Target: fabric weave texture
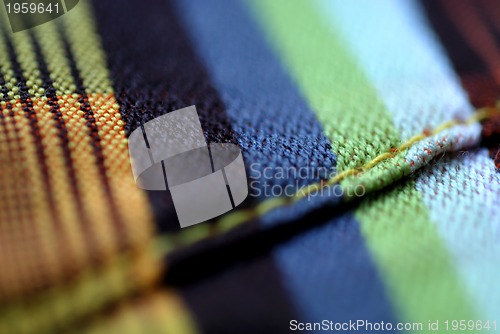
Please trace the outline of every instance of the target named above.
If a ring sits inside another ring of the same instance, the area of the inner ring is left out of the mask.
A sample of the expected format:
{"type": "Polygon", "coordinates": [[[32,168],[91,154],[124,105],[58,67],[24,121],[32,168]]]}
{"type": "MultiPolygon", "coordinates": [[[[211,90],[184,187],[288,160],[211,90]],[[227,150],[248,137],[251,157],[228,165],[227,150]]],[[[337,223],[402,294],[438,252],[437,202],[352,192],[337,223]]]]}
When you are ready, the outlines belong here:
{"type": "Polygon", "coordinates": [[[12,34],[5,12],[0,9],[0,333],[289,333],[291,320],[304,323],[328,320],[339,323],[361,320],[374,323],[421,323],[469,320],[490,321],[490,332],[500,331],[500,220],[497,210],[500,206],[500,105],[499,51],[500,47],[500,5],[495,0],[303,1],[269,0],[148,0],[142,1],[82,0],[76,7],[58,19],[29,30],[12,34]],[[188,228],[180,230],[170,192],[143,191],[134,185],[126,141],[131,132],[160,115],[196,104],[207,143],[228,142],[241,147],[247,170],[250,196],[234,212],[188,228]],[[277,170],[307,170],[306,175],[277,174],[277,170]],[[289,186],[293,193],[268,193],[289,186]]]}

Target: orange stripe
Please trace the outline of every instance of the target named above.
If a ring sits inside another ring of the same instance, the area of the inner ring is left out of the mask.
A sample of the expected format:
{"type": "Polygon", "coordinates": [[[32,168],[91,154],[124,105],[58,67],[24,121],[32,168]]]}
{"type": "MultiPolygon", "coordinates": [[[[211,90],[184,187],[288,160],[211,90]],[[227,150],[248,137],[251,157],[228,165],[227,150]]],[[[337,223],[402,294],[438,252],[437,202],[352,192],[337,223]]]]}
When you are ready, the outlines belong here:
{"type": "MultiPolygon", "coordinates": [[[[11,168],[10,173],[2,176],[10,182],[2,191],[11,199],[6,206],[2,204],[4,210],[9,211],[14,215],[0,221],[0,253],[5,254],[0,259],[0,299],[7,294],[14,294],[22,290],[24,286],[43,286],[43,281],[49,277],[56,276],[59,270],[55,265],[58,260],[58,254],[51,250],[54,246],[52,226],[44,227],[45,222],[51,222],[55,210],[49,208],[52,199],[46,193],[46,181],[43,176],[47,174],[40,165],[39,143],[33,138],[35,129],[31,125],[35,120],[23,110],[22,104],[15,100],[19,98],[18,84],[5,42],[4,34],[0,34],[0,70],[4,75],[5,87],[8,91],[1,106],[4,111],[8,133],[16,134],[15,141],[8,139],[0,144],[4,147],[3,151],[10,150],[12,159],[8,156],[0,158],[7,161],[11,168]],[[31,281],[31,277],[37,278],[31,281]]],[[[33,109],[26,110],[34,113],[33,109]]]]}
{"type": "MultiPolygon", "coordinates": [[[[37,293],[48,286],[64,285],[78,278],[81,273],[98,269],[104,271],[118,257],[128,254],[130,259],[120,271],[130,273],[131,286],[148,285],[156,279],[161,270],[150,246],[154,232],[153,216],[145,193],[136,187],[131,172],[124,126],[108,77],[104,56],[95,33],[88,5],[83,1],[64,17],[64,24],[68,27],[68,47],[74,56],[74,69],[81,73],[84,91],[77,95],[78,85],[71,73],[70,61],[64,51],[64,44],[57,32],[55,20],[27,32],[14,34],[6,33],[0,36],[0,44],[12,43],[10,59],[5,48],[0,47],[0,71],[5,74],[7,83],[2,91],[0,99],[8,100],[13,110],[4,101],[0,106],[5,117],[1,125],[6,129],[0,137],[0,160],[10,162],[0,175],[0,185],[6,189],[2,195],[0,224],[0,304],[21,294],[37,293]],[[47,97],[40,68],[44,68],[44,60],[57,96],[59,107],[51,106],[47,97]],[[14,67],[21,68],[29,98],[18,93],[14,67]],[[60,121],[53,118],[58,112],[66,128],[69,150],[64,151],[60,121]],[[86,117],[92,114],[95,118],[94,134],[89,133],[86,117]],[[99,136],[102,153],[97,153],[92,141],[93,135],[99,136]],[[38,126],[31,133],[30,124],[36,117],[38,126]],[[68,170],[68,162],[74,165],[74,178],[68,170]],[[19,136],[15,137],[14,120],[19,136]],[[114,215],[110,203],[116,206],[114,215]],[[31,108],[27,117],[24,109],[31,108]],[[31,34],[37,38],[31,41],[31,34]]],[[[111,300],[114,294],[106,294],[111,300]]]]}

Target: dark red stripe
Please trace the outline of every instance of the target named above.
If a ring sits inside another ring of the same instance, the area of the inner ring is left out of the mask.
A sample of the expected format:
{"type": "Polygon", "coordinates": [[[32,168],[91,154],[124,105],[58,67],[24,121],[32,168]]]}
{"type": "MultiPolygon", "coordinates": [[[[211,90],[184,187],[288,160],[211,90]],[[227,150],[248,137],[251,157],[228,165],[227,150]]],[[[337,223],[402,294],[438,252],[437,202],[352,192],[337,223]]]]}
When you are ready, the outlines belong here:
{"type": "Polygon", "coordinates": [[[468,15],[473,14],[477,16],[481,15],[478,6],[479,2],[475,2],[469,3],[468,0],[459,1],[437,0],[422,0],[426,12],[432,26],[440,39],[448,54],[456,71],[460,77],[464,87],[467,91],[474,106],[479,107],[483,107],[487,105],[492,105],[500,95],[500,86],[491,70],[487,60],[481,52],[471,44],[471,36],[477,36],[478,39],[482,37],[480,32],[485,30],[490,31],[490,27],[482,24],[478,26],[478,21],[471,20],[468,15]],[[473,13],[468,12],[464,6],[465,4],[472,8],[473,13]],[[464,35],[464,29],[469,29],[469,36],[464,35]]]}
{"type": "MultiPolygon", "coordinates": [[[[439,37],[449,56],[468,94],[473,105],[478,108],[495,105],[500,96],[500,21],[500,1],[494,0],[479,0],[475,1],[465,0],[456,1],[452,0],[422,0],[431,24],[439,37]]],[[[489,148],[492,158],[497,156],[500,140],[500,116],[483,121],[482,145],[489,148]]]]}
{"type": "Polygon", "coordinates": [[[479,7],[486,18],[488,22],[497,41],[500,40],[500,2],[496,0],[478,0],[479,4],[479,7]]]}

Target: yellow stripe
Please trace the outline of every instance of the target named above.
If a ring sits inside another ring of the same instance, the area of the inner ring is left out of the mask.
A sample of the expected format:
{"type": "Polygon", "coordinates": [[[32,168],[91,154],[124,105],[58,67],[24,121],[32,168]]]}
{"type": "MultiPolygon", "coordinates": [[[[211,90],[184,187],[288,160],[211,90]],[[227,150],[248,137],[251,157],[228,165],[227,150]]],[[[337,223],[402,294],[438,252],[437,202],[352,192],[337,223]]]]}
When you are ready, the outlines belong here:
{"type": "Polygon", "coordinates": [[[93,19],[88,1],[82,0],[76,7],[63,17],[65,30],[69,37],[71,46],[76,58],[77,64],[83,79],[83,83],[88,93],[93,94],[109,94],[113,93],[112,85],[109,78],[109,74],[106,63],[106,57],[98,36],[95,30],[97,26],[93,19]]]}
{"type": "Polygon", "coordinates": [[[39,293],[28,298],[15,300],[5,305],[0,304],[0,333],[54,333],[62,322],[67,326],[77,323],[81,317],[88,316],[113,304],[114,301],[124,299],[141,290],[151,290],[152,282],[159,277],[151,277],[147,280],[151,283],[146,284],[144,278],[140,284],[136,276],[143,274],[141,266],[137,264],[137,259],[129,255],[121,255],[104,268],[99,270],[87,269],[76,280],[64,285],[58,285],[52,286],[39,293]]]}
{"type": "Polygon", "coordinates": [[[133,302],[124,303],[109,315],[101,316],[96,319],[86,328],[82,329],[81,333],[94,334],[117,333],[137,334],[141,333],[164,334],[194,334],[198,333],[195,322],[189,315],[186,307],[180,297],[173,291],[169,291],[159,290],[137,299],[133,302]]]}

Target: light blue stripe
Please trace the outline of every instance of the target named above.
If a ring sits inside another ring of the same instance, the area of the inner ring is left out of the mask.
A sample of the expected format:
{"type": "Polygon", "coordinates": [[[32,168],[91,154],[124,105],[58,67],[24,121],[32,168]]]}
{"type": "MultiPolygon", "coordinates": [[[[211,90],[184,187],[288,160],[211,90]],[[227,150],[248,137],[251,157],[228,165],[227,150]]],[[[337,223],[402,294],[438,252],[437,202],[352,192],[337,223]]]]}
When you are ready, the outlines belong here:
{"type": "MultiPolygon", "coordinates": [[[[473,110],[460,83],[436,38],[430,30],[416,1],[363,0],[349,1],[315,0],[332,28],[340,31],[356,56],[360,65],[373,83],[390,113],[404,140],[427,129],[432,129],[449,120],[456,118],[466,119],[473,110]]],[[[500,314],[500,292],[495,283],[500,274],[499,257],[499,222],[493,208],[499,208],[499,178],[485,152],[450,161],[448,165],[443,162],[425,168],[424,174],[417,179],[417,187],[421,193],[430,215],[455,262],[456,268],[477,308],[491,319],[500,314]]],[[[441,134],[437,140],[420,142],[407,153],[407,161],[415,161],[415,168],[428,163],[427,150],[436,151],[451,149],[451,144],[456,149],[467,142],[475,143],[479,140],[480,128],[475,126],[459,127],[441,134]]]]}
{"type": "Polygon", "coordinates": [[[429,209],[431,218],[436,224],[452,255],[455,265],[479,311],[484,314],[484,319],[497,320],[497,325],[500,325],[500,289],[498,284],[500,275],[500,216],[498,210],[500,206],[500,174],[495,171],[493,161],[489,158],[486,148],[476,152],[472,151],[462,153],[452,159],[444,158],[436,164],[424,169],[416,181],[416,186],[422,195],[424,201],[429,209]]]}
{"type": "Polygon", "coordinates": [[[399,130],[403,141],[422,132],[425,128],[432,129],[444,122],[455,117],[465,118],[472,112],[472,108],[463,89],[448,60],[443,49],[430,29],[417,3],[411,0],[382,0],[378,1],[366,0],[343,1],[339,0],[315,0],[329,25],[344,36],[346,44],[350,47],[361,67],[372,82],[393,118],[395,124],[399,130]]]}

